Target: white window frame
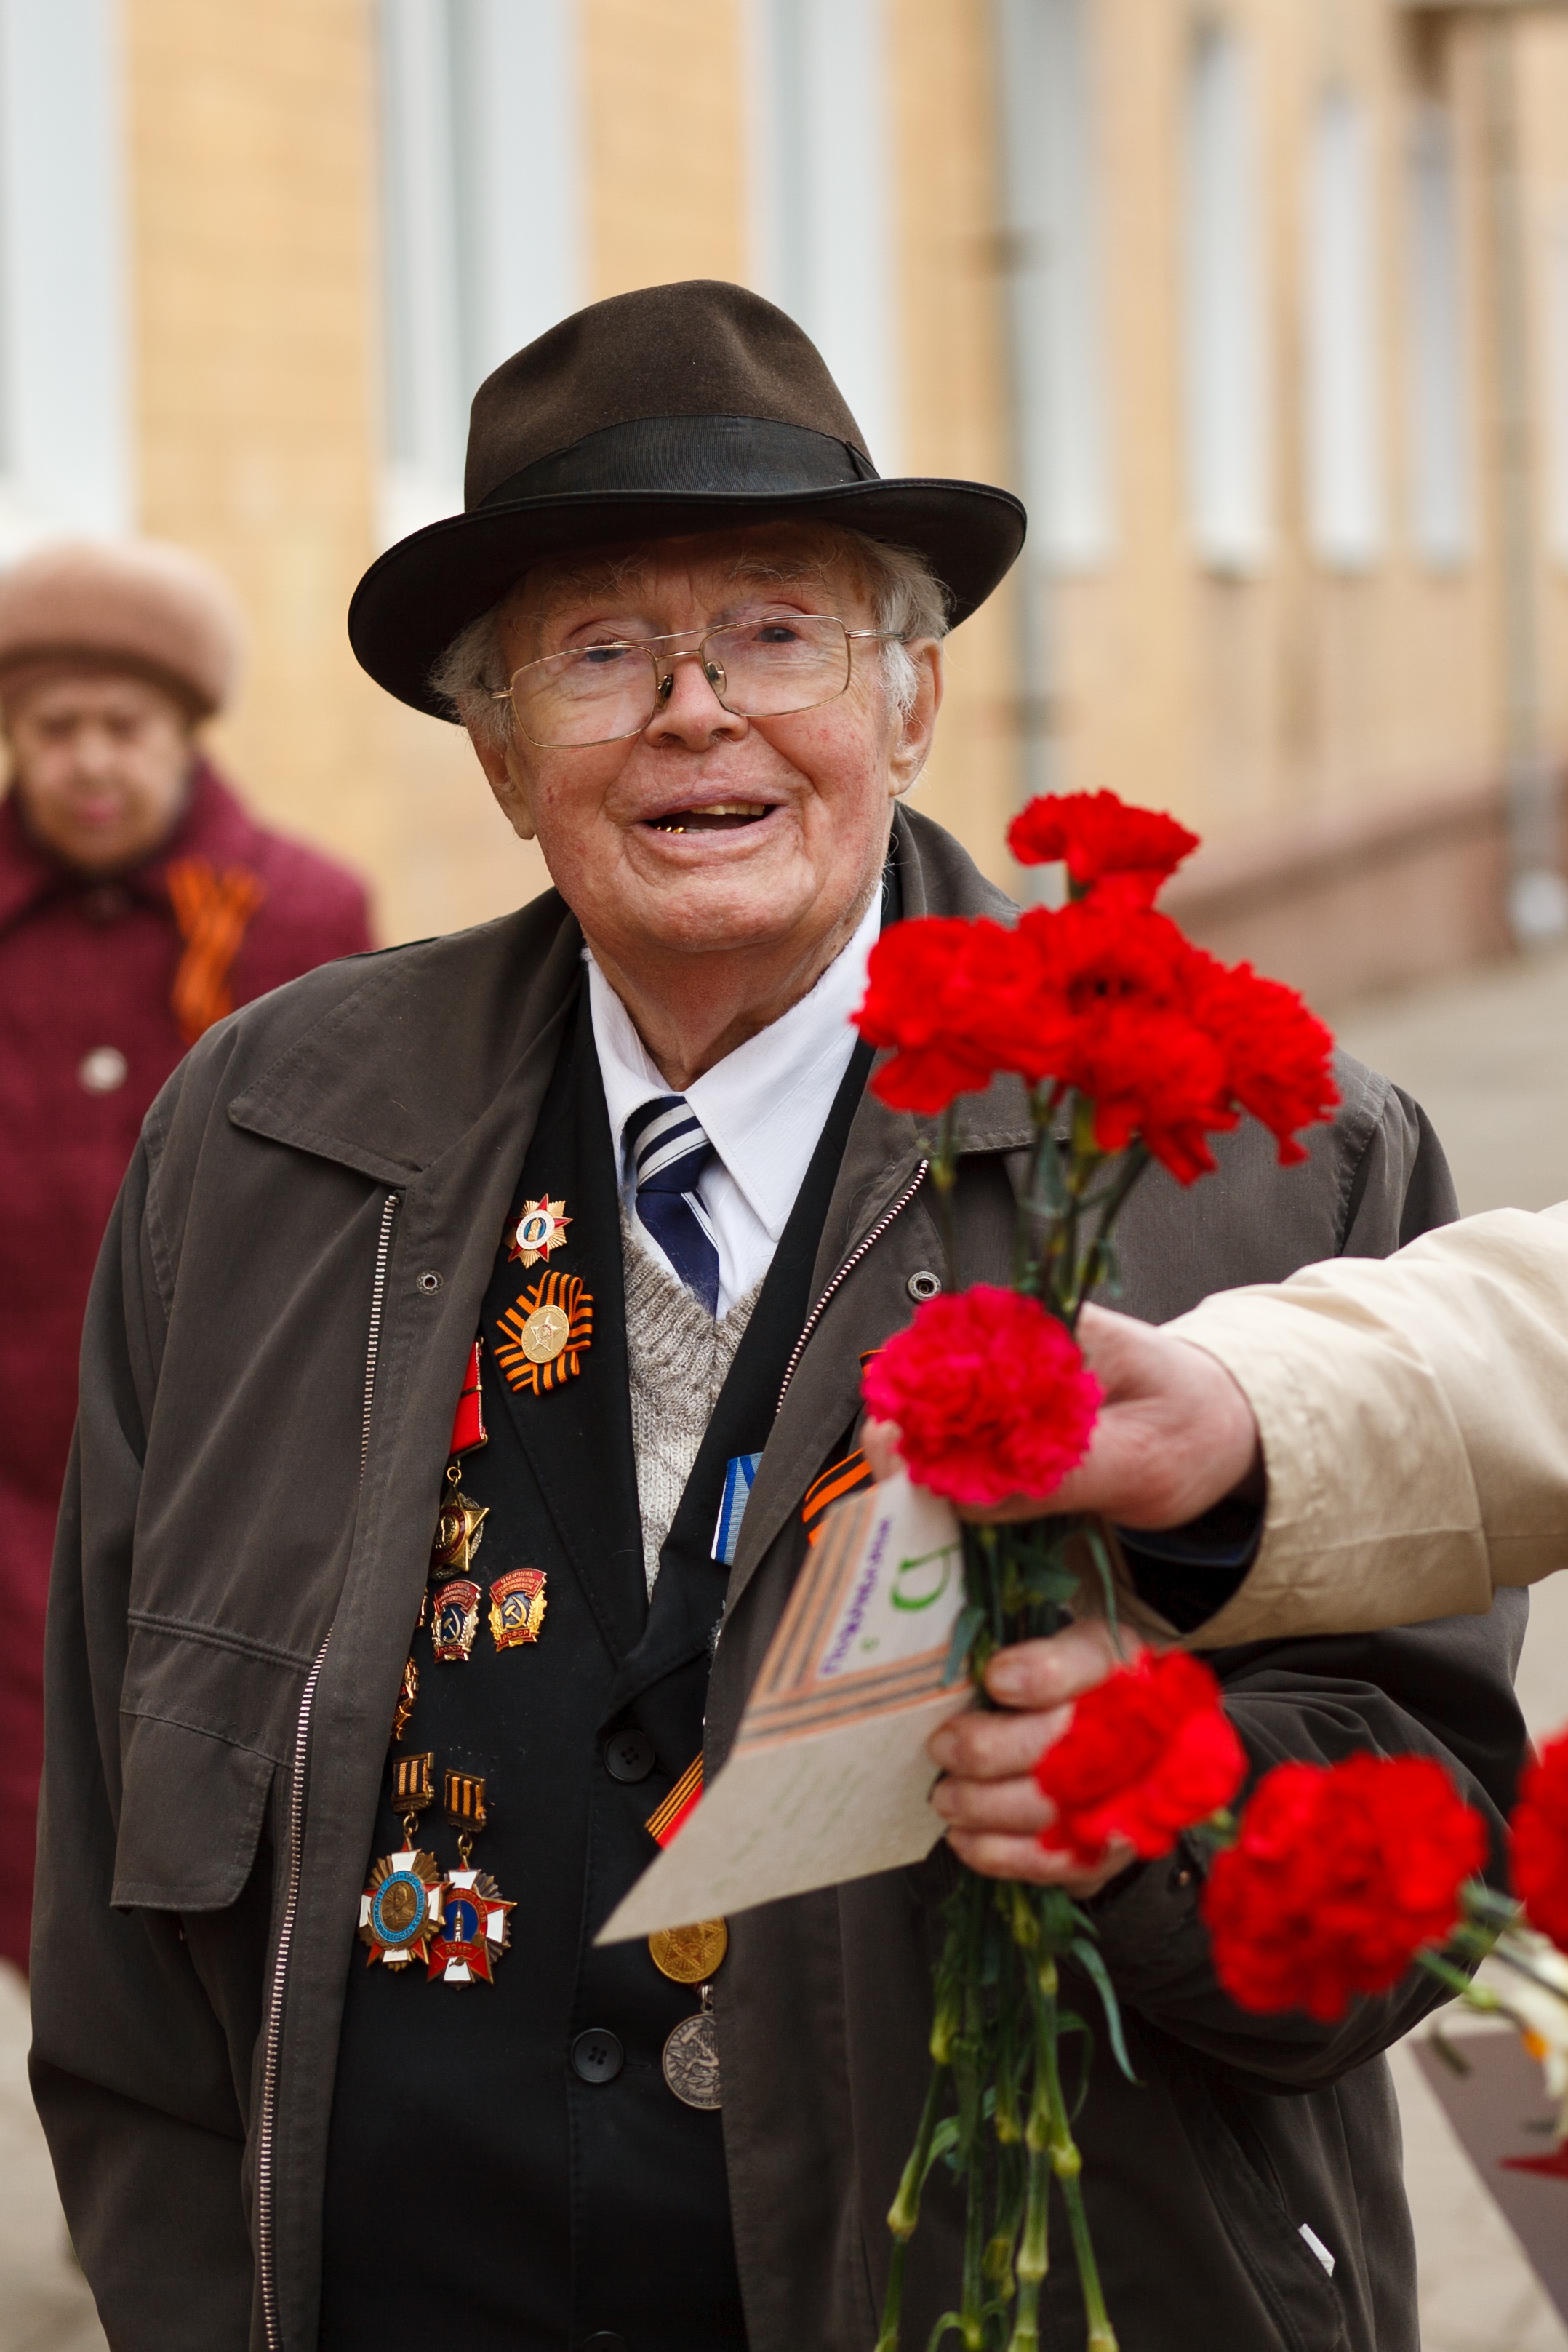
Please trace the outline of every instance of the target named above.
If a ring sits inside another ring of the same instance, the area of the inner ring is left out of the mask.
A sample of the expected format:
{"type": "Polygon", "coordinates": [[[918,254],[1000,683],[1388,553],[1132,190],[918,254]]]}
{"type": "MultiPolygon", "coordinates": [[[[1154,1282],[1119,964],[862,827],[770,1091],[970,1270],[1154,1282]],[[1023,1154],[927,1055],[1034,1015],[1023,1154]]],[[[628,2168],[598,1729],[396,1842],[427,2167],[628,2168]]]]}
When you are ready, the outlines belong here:
{"type": "Polygon", "coordinates": [[[378,0],[385,404],[381,534],[384,544],[460,507],[468,406],[477,385],[505,359],[581,303],[583,271],[579,71],[574,0],[378,0]]]}
{"type": "Polygon", "coordinates": [[[752,276],[753,283],[797,320],[818,346],[865,437],[871,460],[884,476],[897,472],[902,436],[900,414],[889,121],[889,37],[885,0],[748,0],[746,17],[752,276]]]}
{"type": "Polygon", "coordinates": [[[1385,534],[1383,382],[1378,291],[1378,223],[1374,158],[1368,107],[1352,88],[1337,82],[1321,91],[1313,109],[1308,144],[1303,270],[1307,509],[1310,543],[1323,564],[1350,572],[1371,568],[1384,551],[1385,534]]]}
{"type": "Polygon", "coordinates": [[[118,14],[111,0],[0,0],[0,561],[62,532],[115,536],[133,522],[124,150],[118,14]]]}
{"type": "Polygon", "coordinates": [[[1428,97],[1418,101],[1410,128],[1407,169],[1408,314],[1409,524],[1412,547],[1423,562],[1435,569],[1457,568],[1472,553],[1475,521],[1469,389],[1467,379],[1466,307],[1456,131],[1451,107],[1428,97]]]}
{"type": "Polygon", "coordinates": [[[1191,532],[1199,558],[1216,570],[1245,574],[1262,567],[1272,551],[1273,527],[1270,364],[1252,61],[1247,40],[1228,20],[1215,20],[1198,26],[1188,60],[1183,214],[1184,282],[1184,341],[1186,462],[1191,532]]]}
{"type": "Polygon", "coordinates": [[[998,19],[1001,100],[1005,121],[1006,229],[1013,278],[1015,392],[1020,488],[1031,518],[1031,537],[1058,570],[1093,570],[1111,554],[1113,533],[1097,190],[1098,161],[1089,0],[999,0],[998,19]]]}

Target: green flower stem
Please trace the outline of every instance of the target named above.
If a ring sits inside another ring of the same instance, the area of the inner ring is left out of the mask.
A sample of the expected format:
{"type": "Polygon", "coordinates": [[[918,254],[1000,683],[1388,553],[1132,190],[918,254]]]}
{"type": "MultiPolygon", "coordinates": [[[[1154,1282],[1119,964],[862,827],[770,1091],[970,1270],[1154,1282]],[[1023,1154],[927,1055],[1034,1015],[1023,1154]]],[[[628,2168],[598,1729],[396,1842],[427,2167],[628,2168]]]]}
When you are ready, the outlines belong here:
{"type": "Polygon", "coordinates": [[[1117,2343],[1107,2311],[1082,2195],[1081,2179],[1082,2160],[1072,2137],[1060,2080],[1057,2011],[1058,1972],[1054,1958],[1046,1959],[1037,1972],[1041,2057],[1048,2084],[1050,2114],[1049,2161],[1066,2206],[1088,2326],[1086,2352],[1117,2352],[1117,2343]]]}

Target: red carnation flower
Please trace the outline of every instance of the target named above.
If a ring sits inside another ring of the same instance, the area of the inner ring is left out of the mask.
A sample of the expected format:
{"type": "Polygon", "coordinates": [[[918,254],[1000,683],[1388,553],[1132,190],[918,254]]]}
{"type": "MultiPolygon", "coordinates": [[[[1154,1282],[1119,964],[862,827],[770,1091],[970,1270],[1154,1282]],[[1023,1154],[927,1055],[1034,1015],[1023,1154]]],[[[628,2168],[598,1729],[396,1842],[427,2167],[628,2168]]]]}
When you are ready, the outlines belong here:
{"type": "Polygon", "coordinates": [[[1330,1117],[1341,1098],[1331,1077],[1333,1037],[1294,991],[1257,974],[1247,962],[1230,969],[1194,950],[1191,970],[1194,1017],[1214,1043],[1224,1059],[1226,1087],[1232,1097],[1277,1138],[1280,1165],[1303,1160],[1307,1152],[1294,1139],[1295,1130],[1330,1117]]]}
{"type": "Polygon", "coordinates": [[[1082,889],[1111,875],[1128,877],[1145,904],[1151,904],[1162,884],[1198,845],[1198,838],[1164,813],[1128,805],[1109,791],[1093,793],[1038,796],[1030,802],[1011,824],[1007,838],[1014,858],[1025,866],[1065,860],[1072,883],[1082,889]]]}
{"type": "Polygon", "coordinates": [[[1186,1652],[1145,1653],[1077,1701],[1068,1731],[1040,1757],[1033,1770],[1037,1784],[1056,1808],[1057,1822],[1039,1837],[1047,1850],[1066,1850],[1085,1865],[1098,1864],[1112,1839],[1122,1838],[1145,1860],[1170,1852],[1181,1832],[1211,1815],[1235,1795],[1246,1775],[1246,1755],[1221,1703],[1220,1686],[1211,1669],[1186,1652]]]}
{"type": "Polygon", "coordinates": [[[929,917],[893,925],[879,935],[868,960],[867,993],[854,1018],[862,1036],[874,1046],[892,1049],[893,1058],[878,1070],[872,1083],[877,1094],[894,1109],[932,1114],[944,1110],[958,1094],[988,1087],[995,1066],[981,1037],[974,1034],[973,992],[953,1002],[951,986],[971,948],[974,925],[959,918],[929,917]]]}
{"type": "Polygon", "coordinates": [[[1216,1977],[1240,2008],[1262,2013],[1300,2008],[1323,2022],[1342,2017],[1352,1996],[1384,1990],[1403,1976],[1421,1947],[1443,1940],[1457,1922],[1460,1885],[1485,1859],[1489,1843],[1482,1817],[1460,1799],[1445,1769],[1431,1758],[1355,1755],[1331,1768],[1289,1762],[1264,1776],[1245,1810],[1237,1843],[1215,1860],[1203,1900],[1216,1977]]]}
{"type": "Polygon", "coordinates": [[[984,1284],[921,1306],[910,1327],[891,1338],[865,1368],[862,1391],[871,1413],[900,1426],[900,1450],[914,1481],[962,1505],[986,1508],[1017,1495],[1046,1496],[1084,1457],[1102,1393],[1069,1333],[1037,1300],[1009,1289],[984,1284]]]}
{"type": "Polygon", "coordinates": [[[1510,1874],[1513,1889],[1524,1905],[1531,1922],[1560,1947],[1568,1949],[1568,1731],[1547,1742],[1521,1778],[1519,1801],[1511,1818],[1510,1874]]]}

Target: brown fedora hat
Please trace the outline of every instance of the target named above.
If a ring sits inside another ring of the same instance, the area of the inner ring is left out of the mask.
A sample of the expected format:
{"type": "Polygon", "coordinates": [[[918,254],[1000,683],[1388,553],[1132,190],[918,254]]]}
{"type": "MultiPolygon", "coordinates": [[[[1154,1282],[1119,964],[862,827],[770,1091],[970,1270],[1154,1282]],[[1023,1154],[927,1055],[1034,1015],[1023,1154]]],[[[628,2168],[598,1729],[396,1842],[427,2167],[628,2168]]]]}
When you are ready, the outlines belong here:
{"type": "Polygon", "coordinates": [[[454,715],[429,685],[431,670],[454,638],[543,557],[615,543],[730,529],[748,521],[822,519],[919,551],[946,589],[952,623],[967,618],[1008,571],[1023,542],[1026,520],[1020,501],[998,487],[938,478],[879,478],[857,425],[816,347],[787,314],[746,289],[721,281],[696,280],[639,289],[596,303],[563,320],[503,363],[479,389],[472,403],[462,514],[436,521],[393,546],[363,575],[349,608],[350,642],[363,668],[400,700],[443,718],[454,715]]]}

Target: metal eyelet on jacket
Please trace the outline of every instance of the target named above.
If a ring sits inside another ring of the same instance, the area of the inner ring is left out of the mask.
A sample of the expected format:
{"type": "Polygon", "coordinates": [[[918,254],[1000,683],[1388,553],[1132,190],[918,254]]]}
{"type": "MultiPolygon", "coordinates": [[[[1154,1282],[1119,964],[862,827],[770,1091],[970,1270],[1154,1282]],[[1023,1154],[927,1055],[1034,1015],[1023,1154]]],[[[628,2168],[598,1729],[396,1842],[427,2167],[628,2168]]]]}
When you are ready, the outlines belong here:
{"type": "Polygon", "coordinates": [[[416,1286],[422,1293],[432,1295],[440,1289],[443,1278],[437,1271],[424,1271],[417,1276],[416,1286]]]}
{"type": "Polygon", "coordinates": [[[931,1270],[920,1270],[908,1276],[906,1286],[909,1297],[917,1303],[924,1303],[937,1297],[942,1288],[941,1278],[931,1270]]]}

